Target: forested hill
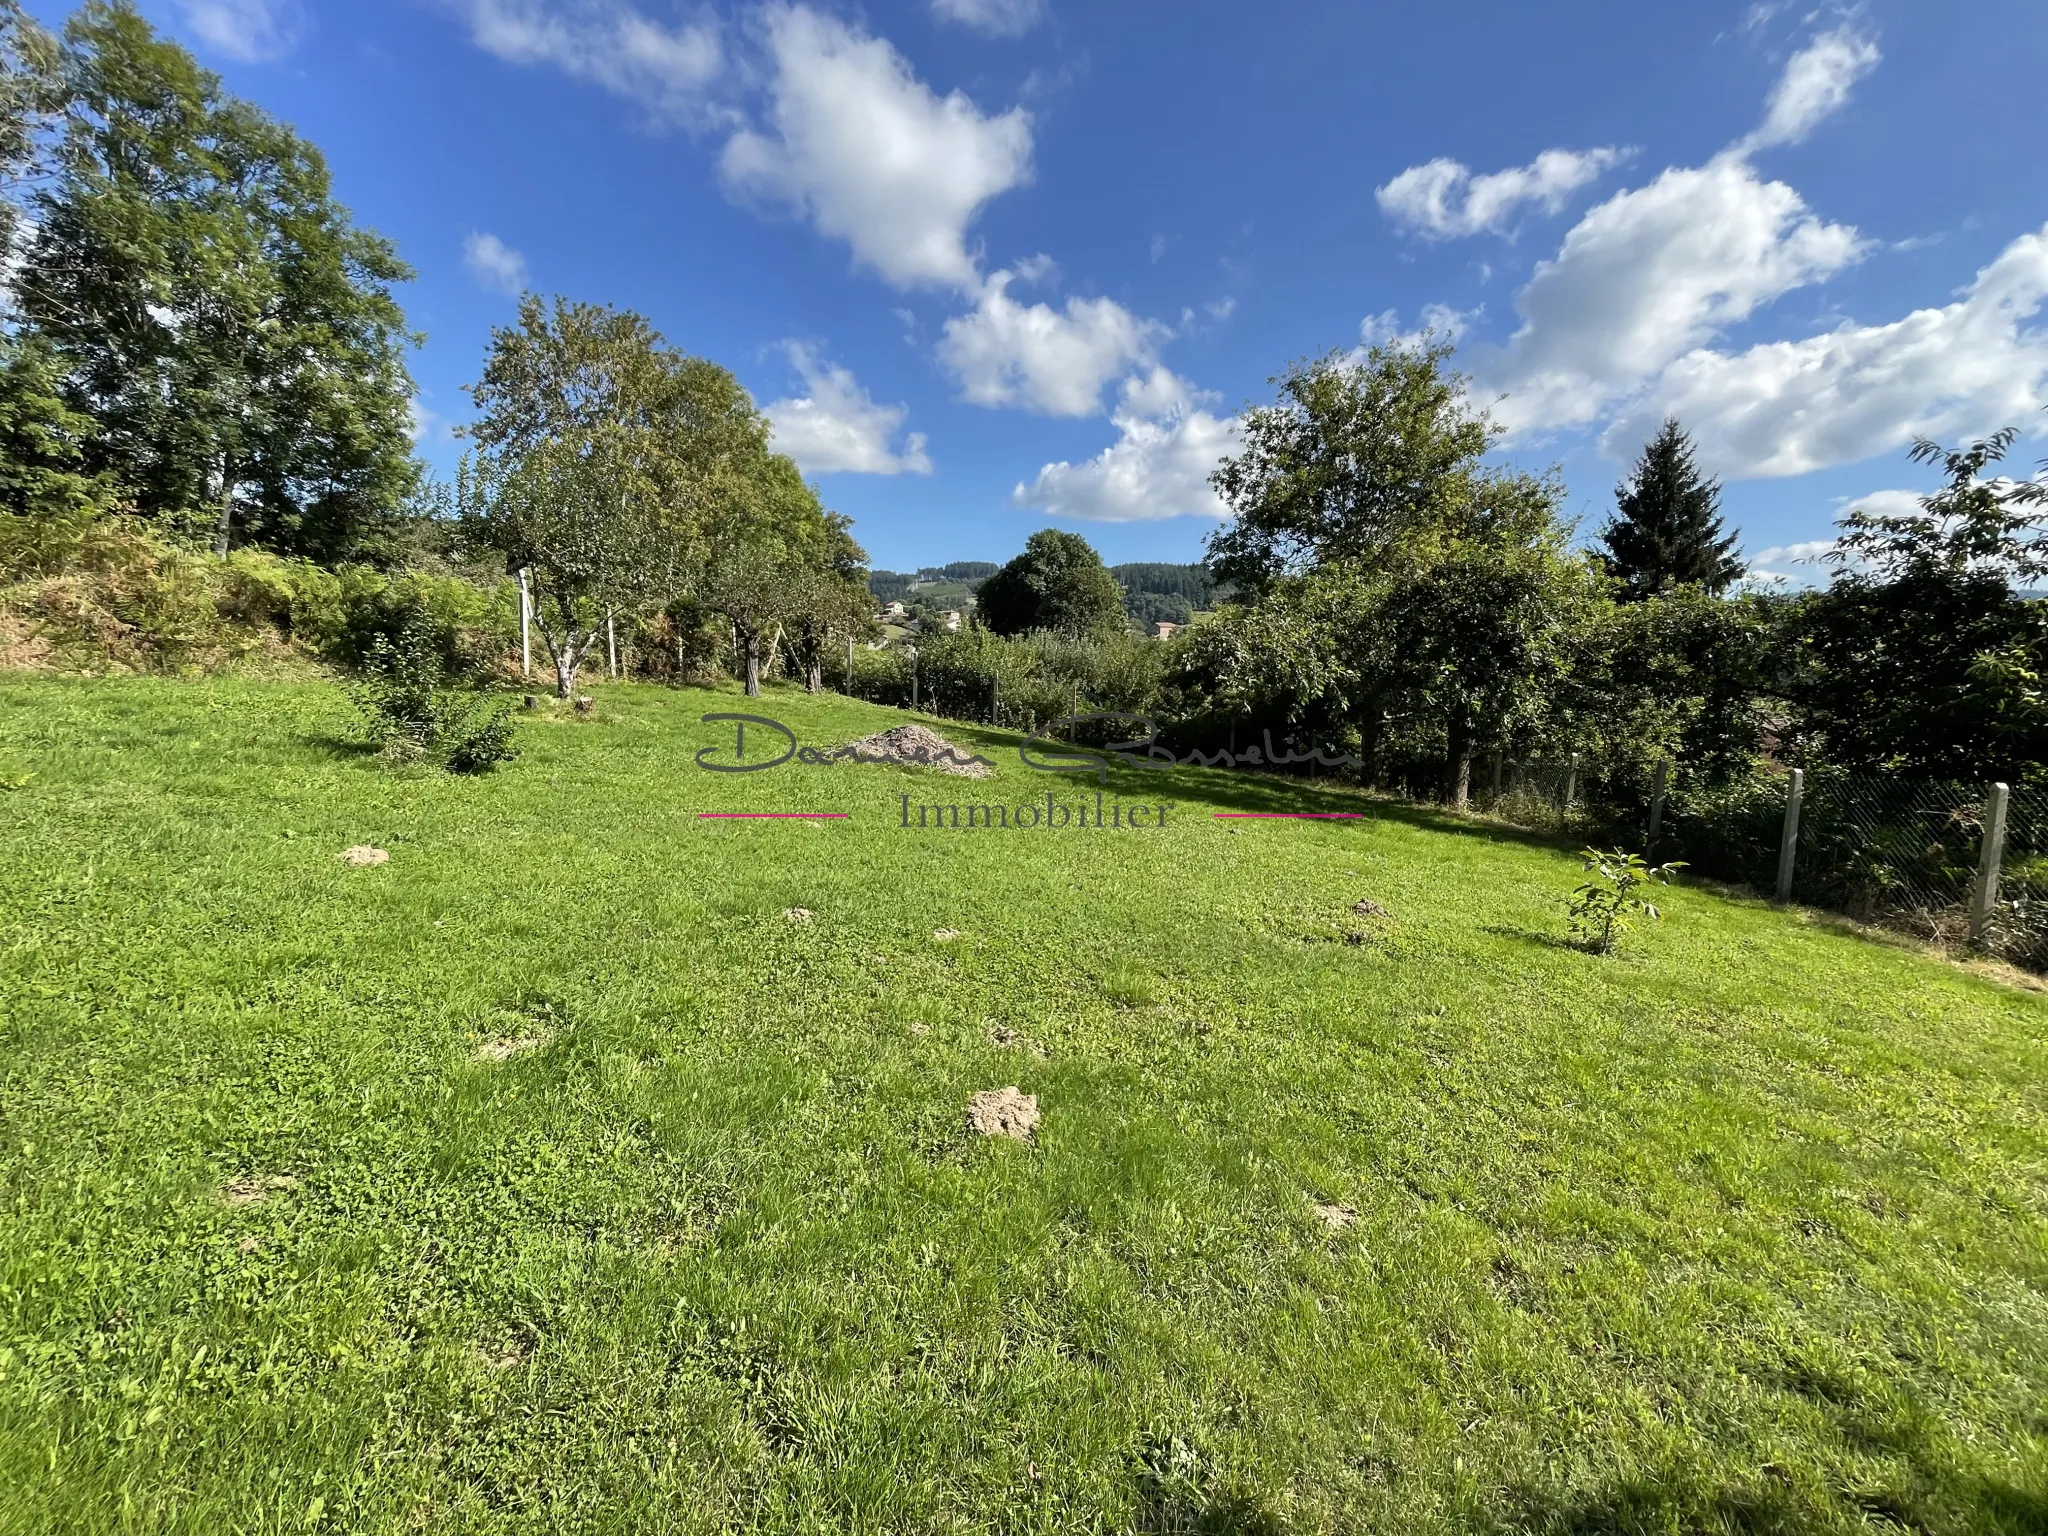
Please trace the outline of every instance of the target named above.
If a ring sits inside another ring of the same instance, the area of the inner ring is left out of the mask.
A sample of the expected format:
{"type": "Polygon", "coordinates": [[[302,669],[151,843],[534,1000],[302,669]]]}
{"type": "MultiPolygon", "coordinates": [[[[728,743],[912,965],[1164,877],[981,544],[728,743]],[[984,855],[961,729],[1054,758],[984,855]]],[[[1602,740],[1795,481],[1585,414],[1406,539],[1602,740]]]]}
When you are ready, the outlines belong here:
{"type": "MultiPolygon", "coordinates": [[[[1133,620],[1146,625],[1158,620],[1185,624],[1195,612],[1213,607],[1218,598],[1216,585],[1200,563],[1132,562],[1108,568],[1125,593],[1125,605],[1133,620]]],[[[915,573],[875,570],[870,577],[870,588],[879,602],[901,601],[939,610],[968,607],[982,581],[999,569],[993,562],[964,561],[918,569],[915,573]]]]}

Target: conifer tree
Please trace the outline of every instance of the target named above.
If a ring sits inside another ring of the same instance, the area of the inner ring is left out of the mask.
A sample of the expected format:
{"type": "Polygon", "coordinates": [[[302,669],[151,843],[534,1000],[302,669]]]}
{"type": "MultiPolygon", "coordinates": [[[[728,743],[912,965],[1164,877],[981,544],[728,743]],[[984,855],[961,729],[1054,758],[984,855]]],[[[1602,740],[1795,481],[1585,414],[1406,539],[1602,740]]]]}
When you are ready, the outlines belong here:
{"type": "Polygon", "coordinates": [[[1719,508],[1720,486],[1700,474],[1694,462],[1692,441],[1675,419],[1667,419],[1659,433],[1646,445],[1625,482],[1617,488],[1618,515],[1601,531],[1602,558],[1609,572],[1624,582],[1628,599],[1644,599],[1680,585],[1696,585],[1717,594],[1726,590],[1745,569],[1736,551],[1739,534],[1724,532],[1719,508]]]}

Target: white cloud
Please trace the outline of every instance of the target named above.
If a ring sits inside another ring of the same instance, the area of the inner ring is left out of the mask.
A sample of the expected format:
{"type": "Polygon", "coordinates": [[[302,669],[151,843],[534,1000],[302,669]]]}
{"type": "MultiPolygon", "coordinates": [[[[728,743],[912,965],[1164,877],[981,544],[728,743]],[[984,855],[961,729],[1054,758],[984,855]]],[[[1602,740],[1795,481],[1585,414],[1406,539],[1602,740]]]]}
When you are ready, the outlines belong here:
{"type": "Polygon", "coordinates": [[[1029,117],[1021,108],[990,118],[960,91],[941,98],[920,81],[886,40],[870,38],[844,24],[801,6],[770,10],[765,23],[774,69],[765,131],[741,130],[725,146],[720,169],[734,193],[786,206],[810,218],[823,233],[847,241],[858,260],[898,287],[944,286],[973,292],[979,285],[978,263],[965,246],[966,231],[985,202],[1029,178],[1032,141],[1029,117]]]}
{"type": "Polygon", "coordinates": [[[715,20],[669,27],[651,19],[623,0],[454,0],[467,19],[476,45],[513,64],[553,64],[575,79],[595,84],[662,117],[691,118],[704,110],[704,92],[724,71],[724,53],[715,20]]]}
{"type": "Polygon", "coordinates": [[[1474,177],[1467,166],[1446,157],[1409,168],[1375,191],[1381,211],[1396,224],[1432,240],[1486,233],[1507,233],[1516,211],[1525,204],[1533,204],[1552,214],[1561,210],[1569,196],[1629,156],[1626,150],[1611,147],[1580,151],[1549,149],[1528,165],[1474,177]]]}
{"type": "Polygon", "coordinates": [[[1786,183],[1763,179],[1748,161],[1753,148],[1794,141],[1843,104],[1856,80],[1878,60],[1875,45],[1845,26],[1818,37],[1788,62],[1772,93],[1763,126],[1700,168],[1668,168],[1647,185],[1621,192],[1589,210],[1567,235],[1556,257],[1540,263],[1514,302],[1523,322],[1505,347],[1477,350],[1467,357],[1481,396],[1504,395],[1491,412],[1511,434],[1586,425],[1621,410],[1633,426],[1638,413],[1628,407],[1680,358],[1700,355],[1717,337],[1787,293],[1825,280],[1862,259],[1873,246],[1852,226],[1824,221],[1786,183]]]}
{"type": "Polygon", "coordinates": [[[1860,259],[1869,245],[1851,226],[1823,222],[1782,182],[1765,182],[1738,156],[1723,155],[1700,169],[1667,169],[1646,187],[1622,192],[1591,210],[1569,233],[1558,255],[1540,265],[1515,301],[1524,323],[1506,347],[1468,357],[1483,393],[1506,392],[1493,414],[1511,432],[1586,424],[1682,356],[1791,290],[1825,279],[1860,259]]]}
{"type": "Polygon", "coordinates": [[[1390,346],[1404,351],[1419,348],[1425,341],[1456,342],[1484,312],[1483,305],[1465,312],[1443,304],[1429,304],[1422,310],[1418,328],[1405,332],[1400,329],[1398,310],[1390,309],[1364,319],[1360,325],[1360,350],[1377,346],[1390,346]]]}
{"type": "Polygon", "coordinates": [[[519,297],[528,286],[529,278],[527,263],[522,253],[508,247],[496,234],[472,232],[464,240],[464,262],[472,277],[485,288],[511,297],[519,297]]]}
{"type": "MultiPolygon", "coordinates": [[[[1836,539],[1827,539],[1798,542],[1787,546],[1774,546],[1759,552],[1750,562],[1752,568],[1759,567],[1777,568],[1789,565],[1811,565],[1823,561],[1836,547],[1836,539]]],[[[1879,493],[1886,496],[1908,496],[1908,492],[1879,493]]]]}
{"type": "MultiPolygon", "coordinates": [[[[1837,539],[1829,538],[1770,547],[1751,557],[1739,584],[1756,591],[1821,586],[1840,568],[1857,569],[1861,563],[1852,557],[1843,567],[1828,558],[1838,549],[1837,539]]],[[[1843,502],[1843,507],[1858,505],[1889,512],[1898,509],[1898,503],[1904,503],[1907,510],[1917,510],[1917,497],[1905,491],[1881,491],[1870,497],[1843,502]]]]}
{"type": "MultiPolygon", "coordinates": [[[[1588,211],[1517,295],[1521,327],[1504,347],[1472,349],[1462,360],[1496,420],[1515,434],[1600,424],[1604,450],[1625,456],[1668,415],[1676,415],[1697,438],[1705,467],[1726,478],[1794,475],[1895,450],[1919,434],[1960,440],[2031,420],[2048,399],[2048,227],[2015,240],[1952,301],[1885,324],[1846,323],[1819,335],[1725,351],[1716,342],[1785,294],[1828,280],[1875,248],[1853,227],[1821,220],[1789,185],[1761,177],[1749,161],[1753,150],[1797,141],[1842,104],[1880,57],[1872,41],[1847,25],[1818,36],[1786,64],[1758,129],[1700,168],[1668,168],[1647,185],[1621,192],[1588,211]]],[[[1391,312],[1366,321],[1365,338],[1405,341],[1391,312]]]]}
{"type": "Polygon", "coordinates": [[[1018,36],[1029,30],[1043,18],[1045,8],[1042,0],[931,0],[931,11],[939,19],[959,23],[993,36],[1018,36]]]}
{"type": "Polygon", "coordinates": [[[303,16],[296,0],[179,0],[186,24],[202,45],[240,62],[269,62],[287,55],[296,43],[303,16]]]}
{"type": "Polygon", "coordinates": [[[1804,139],[1818,123],[1842,108],[1855,84],[1880,63],[1881,55],[1874,42],[1849,25],[1818,36],[1788,62],[1769,99],[1763,122],[1737,146],[1742,151],[1795,143],[1804,139]]]}
{"type": "Polygon", "coordinates": [[[806,396],[779,400],[762,408],[773,426],[775,448],[791,457],[806,473],[931,474],[933,467],[923,433],[909,433],[899,454],[889,446],[909,414],[907,406],[875,404],[848,369],[822,362],[811,348],[793,342],[785,344],[789,359],[805,381],[806,396]]]}
{"type": "Polygon", "coordinates": [[[1697,437],[1705,464],[1732,478],[1793,475],[1898,449],[1920,434],[1940,439],[1980,437],[2005,424],[2031,425],[2048,401],[2048,330],[2037,323],[2048,297],[2048,226],[2013,241],[1952,303],[1879,325],[1849,324],[1807,339],[1761,344],[1733,354],[1697,348],[1676,359],[1609,428],[1604,441],[1611,451],[1631,444],[1667,414],[1676,414],[1697,437]]]}
{"type": "Polygon", "coordinates": [[[1102,522],[1154,521],[1184,515],[1227,517],[1229,511],[1207,481],[1219,462],[1239,446],[1239,424],[1235,418],[1219,419],[1201,406],[1214,398],[1197,393],[1163,367],[1126,379],[1113,420],[1120,431],[1118,441],[1080,466],[1064,461],[1044,465],[1031,485],[1018,484],[1011,499],[1015,505],[1041,508],[1055,516],[1102,522]]]}
{"type": "Polygon", "coordinates": [[[1060,311],[1043,302],[1023,305],[1006,293],[1017,273],[1002,270],[988,278],[973,312],[947,320],[938,349],[940,360],[959,380],[965,400],[988,407],[1018,406],[1048,415],[1083,416],[1099,411],[1101,391],[1111,378],[1133,366],[1150,363],[1169,331],[1157,322],[1140,319],[1110,299],[1069,297],[1060,311]]]}

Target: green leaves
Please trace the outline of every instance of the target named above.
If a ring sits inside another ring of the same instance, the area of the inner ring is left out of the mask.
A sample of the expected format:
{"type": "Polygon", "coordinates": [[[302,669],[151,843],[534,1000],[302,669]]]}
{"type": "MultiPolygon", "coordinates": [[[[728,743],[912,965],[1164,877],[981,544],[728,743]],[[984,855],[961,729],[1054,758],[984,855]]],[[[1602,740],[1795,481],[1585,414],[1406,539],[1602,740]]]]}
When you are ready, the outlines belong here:
{"type": "Polygon", "coordinates": [[[1009,635],[1043,631],[1081,638],[1118,632],[1128,627],[1122,590],[1091,545],[1078,535],[1048,528],[1029,536],[1023,551],[984,582],[975,599],[982,620],[997,633],[1009,635]]]}
{"type": "Polygon", "coordinates": [[[1466,408],[1463,378],[1448,368],[1449,344],[1375,347],[1361,360],[1341,351],[1291,366],[1278,380],[1279,400],[1244,413],[1241,452],[1223,462],[1210,482],[1237,517],[1208,541],[1208,564],[1217,577],[1256,593],[1286,573],[1335,559],[1375,557],[1405,531],[1442,522],[1467,500],[1477,468],[1495,433],[1485,417],[1466,408]]]}
{"type": "Polygon", "coordinates": [[[1568,909],[1573,936],[1581,946],[1596,954],[1611,954],[1636,915],[1655,921],[1662,921],[1662,910],[1638,893],[1651,883],[1670,883],[1674,874],[1687,866],[1681,860],[1651,867],[1642,856],[1620,849],[1603,852],[1589,847],[1581,852],[1582,867],[1595,877],[1575,888],[1568,909]]]}
{"type": "Polygon", "coordinates": [[[91,3],[71,19],[63,50],[65,121],[51,180],[33,198],[36,232],[17,286],[25,329],[55,356],[66,406],[90,419],[84,465],[130,489],[143,515],[210,534],[218,552],[246,539],[328,560],[381,553],[418,478],[409,438],[412,385],[403,358],[411,339],[390,287],[412,275],[386,240],[354,227],[334,197],[320,152],[254,107],[231,97],[178,46],[158,38],[131,6],[91,3]]]}

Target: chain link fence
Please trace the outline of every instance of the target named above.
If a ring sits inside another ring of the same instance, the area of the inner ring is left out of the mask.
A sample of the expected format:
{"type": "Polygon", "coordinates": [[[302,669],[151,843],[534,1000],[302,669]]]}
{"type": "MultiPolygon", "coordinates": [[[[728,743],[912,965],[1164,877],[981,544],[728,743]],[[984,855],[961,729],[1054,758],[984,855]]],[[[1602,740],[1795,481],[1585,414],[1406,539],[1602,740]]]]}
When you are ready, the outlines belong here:
{"type": "Polygon", "coordinates": [[[2007,795],[2001,827],[1995,828],[1994,786],[1825,770],[1801,775],[1797,825],[1787,858],[1787,812],[1795,781],[1790,773],[1769,774],[1720,786],[1691,786],[1680,767],[1666,769],[1662,788],[1582,758],[1504,763],[1478,800],[1480,810],[1533,829],[1645,850],[1654,861],[1684,860],[1694,872],[1893,928],[1946,946],[1972,944],[2023,966],[2048,971],[2048,790],[2023,787],[2007,795]],[[1986,838],[1995,830],[1993,858],[1986,864],[1986,838]]]}

